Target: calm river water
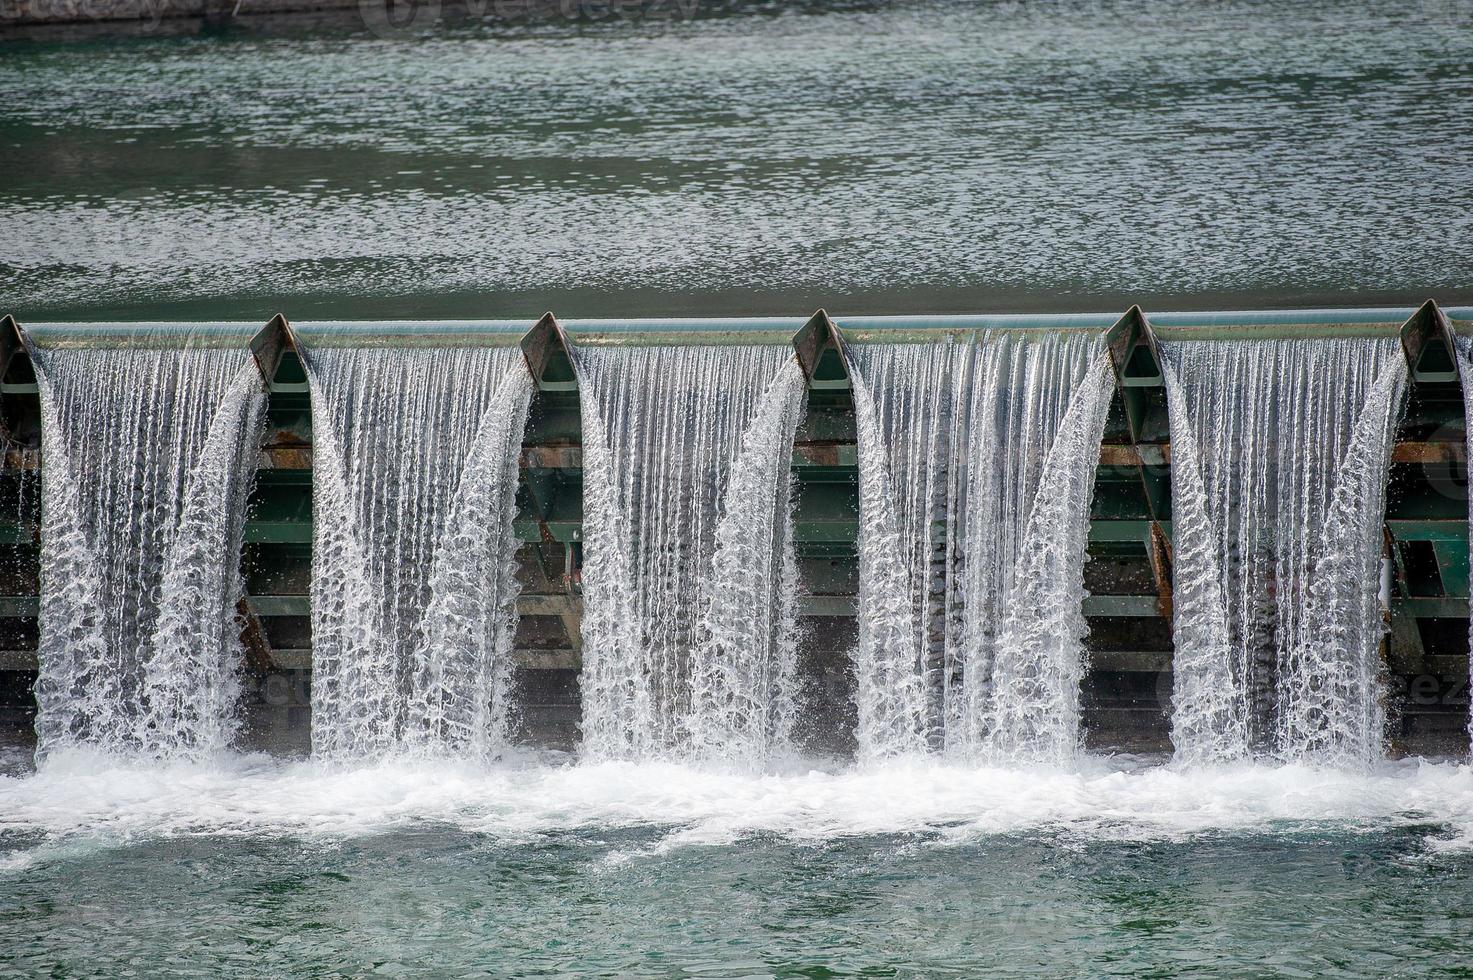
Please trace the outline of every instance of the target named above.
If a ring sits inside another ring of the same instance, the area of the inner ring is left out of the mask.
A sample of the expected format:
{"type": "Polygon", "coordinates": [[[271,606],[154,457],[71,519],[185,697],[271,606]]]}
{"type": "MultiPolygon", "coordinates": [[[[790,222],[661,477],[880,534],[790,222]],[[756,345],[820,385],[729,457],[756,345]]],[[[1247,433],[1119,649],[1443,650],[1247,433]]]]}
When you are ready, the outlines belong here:
{"type": "Polygon", "coordinates": [[[548,307],[563,315],[804,314],[821,304],[848,313],[1122,309],[1136,300],[1158,309],[1472,302],[1473,295],[1473,0],[1397,3],[1287,2],[725,3],[694,20],[459,24],[382,39],[360,28],[237,30],[206,37],[0,43],[0,308],[28,318],[269,317],[535,317],[548,307]]]}

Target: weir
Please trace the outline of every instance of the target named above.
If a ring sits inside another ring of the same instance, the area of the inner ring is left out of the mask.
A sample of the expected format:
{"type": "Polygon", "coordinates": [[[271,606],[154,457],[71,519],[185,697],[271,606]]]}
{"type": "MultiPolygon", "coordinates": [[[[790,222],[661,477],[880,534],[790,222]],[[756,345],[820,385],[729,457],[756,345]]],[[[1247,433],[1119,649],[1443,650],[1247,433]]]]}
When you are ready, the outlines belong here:
{"type": "Polygon", "coordinates": [[[352,335],[324,328],[297,332],[297,346],[310,383],[313,415],[312,742],[316,754],[363,758],[394,752],[462,753],[489,758],[505,747],[512,715],[510,687],[516,598],[514,518],[518,452],[532,389],[526,365],[516,347],[454,347],[411,349],[331,345],[356,341],[352,335]]]}
{"type": "Polygon", "coordinates": [[[225,747],[235,734],[241,643],[236,601],[243,595],[239,561],[246,499],[251,484],[266,396],[265,381],[249,347],[254,331],[163,330],[139,332],[116,347],[68,346],[44,331],[29,337],[26,346],[37,384],[41,448],[47,461],[41,480],[40,579],[36,729],[39,755],[77,745],[157,757],[200,755],[225,747]]]}
{"type": "Polygon", "coordinates": [[[862,525],[860,532],[859,750],[864,757],[903,754],[934,746],[965,757],[1014,760],[1061,759],[1073,753],[1078,736],[1078,690],[1083,669],[1082,574],[1087,517],[1099,445],[1112,386],[1099,335],[1085,333],[1031,335],[987,330],[969,342],[937,345],[872,345],[853,348],[862,525]]]}
{"type": "MultiPolygon", "coordinates": [[[[45,638],[58,635],[37,586],[67,534],[28,487],[72,480],[43,415],[48,351],[137,349],[146,335],[157,352],[235,349],[229,379],[190,375],[183,398],[138,408],[197,433],[168,444],[181,461],[198,454],[199,427],[253,447],[215,486],[250,497],[239,548],[198,552],[230,605],[191,636],[227,635],[205,665],[168,672],[214,698],[174,698],[185,753],[225,744],[242,718],[239,743],[306,746],[307,717],[324,754],[443,753],[487,757],[518,741],[578,746],[589,756],[700,758],[759,769],[790,750],[857,752],[865,757],[932,751],[985,762],[1058,761],[1077,747],[1170,750],[1206,761],[1251,752],[1352,766],[1388,752],[1467,751],[1467,453],[1456,332],[1473,333],[1473,311],[1424,309],[1105,316],[778,318],[748,320],[475,322],[294,324],[274,320],[278,355],[258,343],[270,380],[265,431],[208,424],[249,359],[250,326],[31,325],[32,358],[7,320],[3,393],[12,572],[0,601],[4,695],[22,725],[42,702],[54,668],[85,679],[45,638]],[[1248,569],[1307,642],[1234,648],[1242,549],[1226,546],[1222,504],[1234,479],[1252,488],[1250,513],[1313,511],[1288,537],[1308,566],[1277,545],[1248,569]],[[1321,443],[1336,446],[1313,486],[1269,493],[1268,475],[1321,443]],[[1228,364],[1251,364],[1264,396],[1228,410],[1228,364]],[[1224,427],[1197,414],[1272,406],[1273,425],[1247,441],[1246,413],[1224,427]],[[1336,353],[1267,361],[1250,347],[1293,345],[1336,353]],[[1267,686],[1245,684],[1247,658],[1272,665],[1267,686]],[[1238,443],[1269,448],[1246,466],[1226,463],[1238,443]],[[1233,692],[1220,702],[1192,702],[1192,691],[1233,692]],[[1308,621],[1333,625],[1333,637],[1303,632],[1308,621]]],[[[108,660],[116,685],[76,683],[64,697],[81,718],[105,717],[83,699],[105,697],[138,712],[142,686],[108,660]]],[[[92,466],[112,481],[133,465],[111,434],[88,443],[92,466]]],[[[159,753],[136,733],[162,730],[155,711],[122,747],[159,753]]],[[[225,541],[227,521],[190,541],[225,541]]]]}

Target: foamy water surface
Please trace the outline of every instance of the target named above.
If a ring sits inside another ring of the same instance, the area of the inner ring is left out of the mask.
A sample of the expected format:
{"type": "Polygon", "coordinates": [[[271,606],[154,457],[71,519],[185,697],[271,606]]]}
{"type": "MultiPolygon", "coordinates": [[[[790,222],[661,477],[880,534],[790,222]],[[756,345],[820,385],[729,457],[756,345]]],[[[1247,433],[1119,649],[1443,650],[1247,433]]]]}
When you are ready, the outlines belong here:
{"type": "Polygon", "coordinates": [[[663,764],[578,764],[556,757],[528,757],[490,768],[410,761],[352,769],[251,754],[168,768],[72,755],[52,758],[40,772],[0,778],[0,974],[291,976],[441,975],[674,977],[1217,975],[1291,976],[1448,975],[1473,953],[1473,773],[1461,762],[1389,762],[1370,775],[1265,765],[1185,772],[1151,759],[1087,758],[1069,770],[978,769],[928,762],[859,769],[817,760],[758,777],[663,764]]]}
{"type": "Polygon", "coordinates": [[[1128,757],[1084,759],[1076,768],[1017,770],[915,762],[860,768],[796,763],[780,774],[742,775],[669,763],[577,764],[528,758],[494,767],[406,760],[356,768],[254,755],[222,757],[206,763],[162,766],[75,754],[51,759],[38,773],[0,778],[0,833],[49,846],[83,837],[119,843],[174,836],[262,834],[344,839],[436,824],[507,842],[524,842],[564,831],[656,827],[669,844],[723,844],[762,834],[807,843],[874,835],[921,835],[942,842],[965,842],[1035,830],[1063,831],[1083,839],[1178,840],[1209,832],[1270,833],[1320,826],[1353,832],[1403,827],[1442,828],[1431,837],[1438,847],[1473,846],[1473,772],[1464,763],[1420,761],[1387,762],[1371,774],[1263,764],[1188,770],[1128,757]]]}

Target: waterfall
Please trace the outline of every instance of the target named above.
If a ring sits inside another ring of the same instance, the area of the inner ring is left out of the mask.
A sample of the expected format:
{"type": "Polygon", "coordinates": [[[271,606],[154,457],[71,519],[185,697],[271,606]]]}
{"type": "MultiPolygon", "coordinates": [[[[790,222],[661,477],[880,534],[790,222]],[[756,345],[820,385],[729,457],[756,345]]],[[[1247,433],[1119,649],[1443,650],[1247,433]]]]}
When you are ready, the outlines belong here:
{"type": "Polygon", "coordinates": [[[1246,758],[1252,742],[1251,709],[1247,695],[1247,658],[1234,658],[1227,597],[1226,564],[1217,557],[1218,536],[1209,507],[1197,434],[1186,409],[1180,382],[1170,358],[1162,362],[1171,440],[1171,462],[1173,538],[1173,687],[1172,736],[1177,758],[1185,764],[1246,758]]]}
{"type": "Polygon", "coordinates": [[[763,396],[731,470],[715,533],[710,575],[703,581],[697,641],[691,659],[691,709],[686,724],[694,754],[751,770],[759,769],[776,753],[790,746],[799,711],[797,696],[798,630],[796,616],[797,558],[792,529],[792,447],[805,402],[808,383],[796,357],[786,363],[763,396]]]}
{"type": "Polygon", "coordinates": [[[790,348],[776,346],[583,349],[576,351],[583,414],[584,494],[583,740],[585,754],[593,758],[642,758],[697,752],[758,759],[773,752],[791,727],[794,708],[792,599],[795,562],[791,552],[787,464],[803,392],[790,348]]]}
{"type": "MultiPolygon", "coordinates": [[[[1077,751],[1081,739],[1079,694],[1086,667],[1083,569],[1100,444],[1115,386],[1110,364],[1103,352],[1095,352],[1085,377],[1079,381],[1043,461],[1004,601],[998,602],[992,592],[982,604],[991,616],[1004,609],[1003,628],[985,658],[991,662],[991,679],[980,687],[989,698],[973,700],[963,739],[980,736],[976,751],[992,762],[1064,763],[1077,751]]],[[[972,499],[987,491],[971,484],[972,499]]],[[[985,647],[968,643],[968,651],[985,647]]]]}
{"type": "Polygon", "coordinates": [[[516,596],[514,519],[521,442],[532,391],[531,379],[516,348],[360,349],[321,347],[304,352],[311,389],[314,439],[314,537],[312,607],[314,657],[312,737],[314,752],[331,757],[363,758],[394,754],[493,756],[505,747],[513,717],[510,703],[516,596]]]}
{"type": "Polygon", "coordinates": [[[238,726],[239,666],[243,654],[235,608],[244,592],[239,562],[246,501],[254,474],[265,405],[265,387],[246,347],[247,334],[234,349],[176,348],[77,349],[31,348],[40,391],[43,456],[39,673],[36,685],[38,756],[74,745],[161,758],[200,757],[228,746],[238,726]]]}
{"type": "Polygon", "coordinates": [[[1186,762],[1221,761],[1257,754],[1343,766],[1367,766],[1380,756],[1384,734],[1379,643],[1385,633],[1377,598],[1387,471],[1406,384],[1406,366],[1397,341],[1393,339],[1185,341],[1162,345],[1172,440],[1176,594],[1173,735],[1179,757],[1186,762]]]}
{"type": "Polygon", "coordinates": [[[857,345],[851,348],[860,472],[860,636],[856,654],[861,757],[909,754],[938,746],[959,757],[1002,762],[1053,761],[1073,753],[1078,737],[1078,682],[1084,671],[1082,571],[1098,446],[1113,389],[1098,337],[1066,334],[1031,336],[1000,332],[982,334],[975,343],[940,345],[857,345]]]}
{"type": "MultiPolygon", "coordinates": [[[[862,369],[853,374],[852,383],[859,471],[859,519],[856,546],[860,557],[858,591],[858,637],[854,655],[857,719],[856,743],[861,761],[924,752],[928,737],[926,635],[923,627],[930,562],[936,546],[931,515],[935,484],[947,479],[936,447],[941,416],[927,413],[901,413],[904,418],[929,428],[924,437],[894,444],[886,440],[880,413],[888,405],[878,400],[862,369]],[[900,462],[911,465],[898,482],[892,474],[888,448],[893,444],[908,448],[900,462]]],[[[941,387],[921,384],[918,392],[901,389],[900,401],[913,394],[937,398],[941,387]]],[[[928,380],[945,365],[944,358],[920,365],[928,380]]]]}

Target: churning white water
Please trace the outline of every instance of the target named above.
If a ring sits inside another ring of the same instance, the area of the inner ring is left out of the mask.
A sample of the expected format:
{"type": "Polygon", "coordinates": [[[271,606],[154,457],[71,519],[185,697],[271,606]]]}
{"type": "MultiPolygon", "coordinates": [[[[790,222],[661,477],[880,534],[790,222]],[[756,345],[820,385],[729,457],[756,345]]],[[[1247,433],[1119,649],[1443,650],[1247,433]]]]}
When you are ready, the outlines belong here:
{"type": "Polygon", "coordinates": [[[502,843],[542,843],[552,834],[582,830],[604,834],[623,828],[664,828],[662,847],[725,845],[765,835],[822,843],[858,836],[908,834],[910,847],[929,839],[942,846],[1040,830],[1070,840],[1182,840],[1202,833],[1366,832],[1442,825],[1435,847],[1473,849],[1473,775],[1467,765],[1416,760],[1382,763],[1369,773],[1250,763],[1184,769],[1081,755],[1070,768],[998,768],[920,758],[838,769],[814,764],[761,775],[724,772],[672,762],[608,762],[553,766],[530,760],[483,765],[445,760],[391,761],[351,768],[254,756],[227,756],[205,764],[125,767],[74,754],[29,777],[0,777],[0,831],[34,836],[23,850],[0,855],[0,872],[47,856],[162,837],[198,835],[293,835],[308,839],[344,839],[401,830],[460,828],[502,843]]]}
{"type": "Polygon", "coordinates": [[[509,727],[516,594],[514,517],[520,446],[532,390],[531,378],[517,348],[408,350],[319,348],[304,352],[313,403],[314,487],[312,743],[314,752],[329,757],[375,758],[397,753],[490,756],[504,749],[509,727]]]}
{"type": "Polygon", "coordinates": [[[756,764],[783,746],[795,716],[794,568],[790,543],[789,466],[793,434],[802,406],[803,378],[789,347],[776,346],[580,349],[575,353],[582,399],[584,483],[583,749],[590,758],[646,758],[688,753],[717,755],[725,761],[756,764]]]}
{"type": "Polygon", "coordinates": [[[860,636],[856,654],[860,758],[881,758],[941,747],[956,757],[1002,762],[1062,761],[1074,753],[1079,739],[1078,685],[1085,668],[1082,571],[1098,448],[1113,390],[1108,364],[1097,336],[1058,334],[1034,336],[998,332],[960,345],[854,345],[854,402],[860,466],[860,636]]]}
{"type": "Polygon", "coordinates": [[[192,348],[190,338],[171,338],[172,349],[31,349],[40,391],[43,453],[39,673],[35,689],[39,756],[76,746],[163,758],[209,754],[229,744],[237,728],[238,672],[242,653],[236,603],[244,595],[239,562],[246,499],[252,484],[265,401],[265,387],[246,347],[247,335],[232,349],[192,348]]]}
{"type": "Polygon", "coordinates": [[[1406,383],[1406,363],[1395,338],[1302,340],[1198,341],[1162,344],[1172,440],[1176,599],[1173,740],[1182,761],[1225,761],[1260,754],[1332,765],[1367,767],[1381,755],[1384,736],[1380,644],[1385,631],[1378,598],[1386,477],[1406,383]]]}

